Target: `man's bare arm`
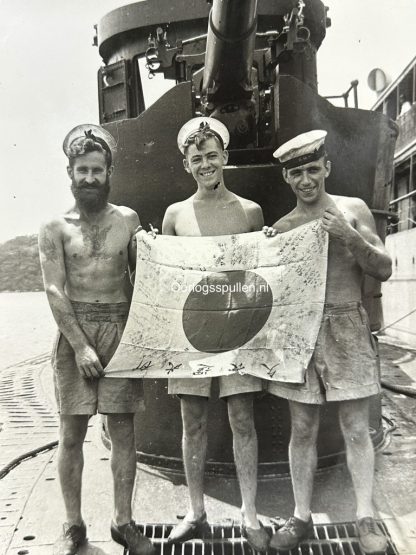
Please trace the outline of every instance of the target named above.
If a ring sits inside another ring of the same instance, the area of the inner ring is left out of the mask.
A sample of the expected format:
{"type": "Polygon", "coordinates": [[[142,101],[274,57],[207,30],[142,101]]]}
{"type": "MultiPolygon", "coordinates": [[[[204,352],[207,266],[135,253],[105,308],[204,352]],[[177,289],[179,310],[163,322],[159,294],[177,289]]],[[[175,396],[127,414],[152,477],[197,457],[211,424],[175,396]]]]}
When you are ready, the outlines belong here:
{"type": "Polygon", "coordinates": [[[264,220],[263,213],[261,208],[257,203],[251,203],[248,211],[248,215],[250,224],[250,231],[261,231],[264,225],[264,220]]]}
{"type": "Polygon", "coordinates": [[[128,260],[130,272],[133,273],[136,267],[137,251],[136,233],[138,233],[142,228],[138,215],[135,211],[124,207],[125,212],[123,216],[125,219],[127,226],[130,231],[131,235],[130,240],[128,247],[128,260]]]}
{"type": "Polygon", "coordinates": [[[325,212],[322,220],[324,229],[333,237],[343,242],[350,251],[359,265],[365,273],[381,281],[385,281],[391,276],[392,270],[392,261],[385,247],[377,234],[374,219],[368,207],[363,201],[356,199],[353,210],[356,220],[356,226],[355,228],[349,223],[340,209],[336,206],[328,208],[325,212]]]}
{"type": "Polygon", "coordinates": [[[127,226],[131,234],[128,246],[128,268],[126,272],[128,271],[128,283],[125,288],[125,292],[128,299],[131,300],[132,294],[132,284],[134,287],[136,269],[137,253],[137,242],[136,235],[142,228],[137,213],[129,208],[124,207],[120,207],[120,209],[124,209],[123,217],[125,218],[127,226]]]}
{"type": "Polygon", "coordinates": [[[174,209],[174,205],[170,205],[166,210],[162,224],[162,234],[165,235],[176,235],[175,227],[176,219],[176,212],[174,209]]]}
{"type": "Polygon", "coordinates": [[[85,377],[99,377],[104,372],[100,360],[80,327],[76,318],[70,301],[65,292],[66,273],[63,248],[59,222],[54,221],[42,226],[39,235],[39,248],[41,265],[45,289],[51,310],[59,328],[74,350],[76,363],[81,374],[85,377]]]}
{"type": "Polygon", "coordinates": [[[286,215],[275,222],[271,227],[265,225],[262,229],[263,233],[268,237],[273,237],[278,234],[287,232],[296,227],[293,223],[292,215],[293,211],[286,215]]]}

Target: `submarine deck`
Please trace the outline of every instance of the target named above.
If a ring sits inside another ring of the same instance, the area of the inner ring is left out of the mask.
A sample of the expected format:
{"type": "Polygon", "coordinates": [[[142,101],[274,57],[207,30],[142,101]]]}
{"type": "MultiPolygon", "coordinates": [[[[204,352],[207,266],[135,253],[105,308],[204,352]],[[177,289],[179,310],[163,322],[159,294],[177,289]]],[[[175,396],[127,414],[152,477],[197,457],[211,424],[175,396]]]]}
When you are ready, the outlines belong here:
{"type": "MultiPolygon", "coordinates": [[[[0,482],[0,555],[47,555],[52,553],[53,543],[61,531],[64,513],[57,476],[55,447],[58,429],[48,356],[44,354],[0,370],[0,468],[3,476],[0,482]],[[45,444],[46,450],[18,462],[20,456],[45,444]]],[[[204,555],[205,551],[217,555],[235,555],[247,553],[244,541],[240,536],[240,496],[236,479],[207,476],[205,486],[207,511],[214,535],[208,547],[197,540],[175,548],[164,543],[170,527],[187,511],[187,489],[182,477],[139,464],[134,497],[134,514],[136,521],[146,525],[146,532],[155,538],[155,544],[162,555],[204,555]]],[[[415,398],[384,389],[382,402],[386,439],[376,457],[375,489],[374,498],[377,514],[391,539],[387,553],[416,555],[416,498],[415,465],[416,457],[415,398]]],[[[313,502],[313,517],[316,537],[291,553],[361,554],[355,539],[354,520],[354,502],[350,478],[345,463],[318,471],[315,482],[313,502]]],[[[112,515],[112,494],[109,452],[102,442],[100,417],[94,417],[90,422],[85,447],[85,463],[83,485],[83,512],[88,528],[89,542],[78,551],[79,555],[121,555],[125,550],[111,540],[109,527],[112,515]]],[[[270,517],[289,517],[294,508],[289,476],[259,480],[257,505],[262,522],[273,527],[270,517]]],[[[397,384],[416,388],[416,351],[383,342],[380,347],[383,376],[397,384]]]]}

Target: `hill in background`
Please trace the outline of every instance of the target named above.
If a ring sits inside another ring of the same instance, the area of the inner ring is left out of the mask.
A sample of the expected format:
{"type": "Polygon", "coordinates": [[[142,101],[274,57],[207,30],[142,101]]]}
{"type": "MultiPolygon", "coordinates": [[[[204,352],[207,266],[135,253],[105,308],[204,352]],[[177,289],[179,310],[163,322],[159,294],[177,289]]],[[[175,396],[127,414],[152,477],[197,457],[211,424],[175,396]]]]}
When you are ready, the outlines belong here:
{"type": "Polygon", "coordinates": [[[18,236],[0,245],[0,291],[40,291],[44,290],[41,272],[38,252],[37,235],[30,235],[28,236],[18,236]]]}

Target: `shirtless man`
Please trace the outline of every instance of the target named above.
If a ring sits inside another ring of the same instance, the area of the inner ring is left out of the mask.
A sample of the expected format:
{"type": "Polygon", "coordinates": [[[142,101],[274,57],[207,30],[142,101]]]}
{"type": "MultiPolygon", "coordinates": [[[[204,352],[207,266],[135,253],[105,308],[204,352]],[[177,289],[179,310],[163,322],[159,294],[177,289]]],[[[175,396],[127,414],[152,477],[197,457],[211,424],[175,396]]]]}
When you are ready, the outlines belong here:
{"type": "Polygon", "coordinates": [[[318,218],[322,218],[323,226],[329,235],[329,245],[326,296],[324,314],[313,357],[305,373],[305,383],[297,385],[271,382],[269,388],[270,393],[288,399],[291,413],[291,438],[289,448],[289,457],[295,502],[295,513],[272,538],[270,545],[277,550],[289,550],[295,548],[301,540],[307,537],[312,528],[311,503],[314,474],[317,464],[317,438],[319,423],[319,406],[326,402],[339,401],[339,419],[346,446],[347,459],[357,503],[357,529],[361,547],[365,553],[384,552],[388,543],[374,520],[372,500],[374,465],[374,454],[369,431],[369,397],[380,392],[376,358],[376,347],[369,328],[368,317],[361,303],[361,288],[363,276],[367,274],[381,281],[387,280],[391,274],[391,259],[377,234],[372,214],[364,202],[357,198],[330,195],[325,190],[325,179],[329,176],[331,164],[326,157],[324,143],[326,131],[315,130],[298,136],[281,146],[274,154],[283,165],[283,176],[296,196],[297,204],[294,210],[264,231],[270,236],[287,231],[318,218]]]}
{"type": "MultiPolygon", "coordinates": [[[[178,147],[185,157],[183,161],[185,170],[192,175],[197,184],[197,192],[184,201],[173,204],[166,211],[162,230],[163,234],[182,236],[214,236],[259,231],[263,225],[262,209],[255,203],[237,196],[226,188],[222,170],[228,159],[228,153],[225,149],[230,137],[225,126],[216,119],[200,117],[192,119],[183,126],[178,135],[178,147]]],[[[190,509],[184,520],[173,529],[168,541],[173,543],[204,535],[209,530],[204,506],[203,483],[207,444],[207,412],[211,386],[211,378],[170,379],[168,393],[180,395],[183,429],[183,457],[190,497],[190,509]]],[[[253,417],[253,394],[262,390],[262,380],[249,375],[220,377],[220,397],[227,400],[229,420],[233,434],[234,453],[242,498],[243,530],[251,546],[260,551],[267,551],[269,538],[257,517],[255,502],[257,483],[257,439],[253,417]]]]}
{"type": "Polygon", "coordinates": [[[52,219],[42,226],[39,236],[40,255],[46,294],[59,330],[52,357],[56,395],[60,417],[60,434],[58,456],[58,469],[67,520],[63,528],[63,534],[54,545],[54,555],[73,555],[86,540],[86,526],[81,515],[81,492],[83,461],[83,444],[90,416],[98,411],[107,415],[107,423],[112,445],[111,462],[114,484],[114,519],[111,525],[111,538],[129,549],[131,555],[153,555],[154,549],[150,541],[140,533],[132,517],[132,498],[136,469],[133,417],[141,396],[141,381],[124,379],[103,379],[103,369],[111,358],[120,340],[129,309],[124,287],[128,265],[135,265],[135,252],[131,240],[139,223],[138,215],[130,208],[112,205],[107,202],[112,171],[112,153],[115,143],[111,135],[101,128],[93,125],[81,125],[72,130],[65,139],[63,147],[69,163],[67,171],[71,181],[75,204],[70,210],[52,219]]]}

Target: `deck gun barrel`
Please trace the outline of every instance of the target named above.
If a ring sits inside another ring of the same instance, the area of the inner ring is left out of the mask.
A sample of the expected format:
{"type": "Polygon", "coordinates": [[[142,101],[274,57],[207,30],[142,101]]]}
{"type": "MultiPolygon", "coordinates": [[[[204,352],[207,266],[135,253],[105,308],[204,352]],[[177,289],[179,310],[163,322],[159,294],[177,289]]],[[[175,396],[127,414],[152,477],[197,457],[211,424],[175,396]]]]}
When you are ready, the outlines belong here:
{"type": "Polygon", "coordinates": [[[207,96],[207,101],[218,100],[229,100],[233,98],[250,97],[252,92],[251,83],[251,73],[257,22],[256,12],[257,8],[257,0],[240,0],[236,2],[232,0],[214,0],[212,9],[210,13],[206,47],[205,64],[202,87],[202,93],[207,96]]]}
{"type": "Polygon", "coordinates": [[[253,55],[255,46],[257,23],[257,0],[214,0],[209,18],[205,59],[205,64],[202,81],[201,94],[201,103],[206,114],[214,116],[224,121],[230,129],[231,135],[239,129],[241,138],[245,135],[245,142],[252,142],[253,138],[249,139],[248,136],[253,135],[255,111],[254,105],[251,100],[253,95],[252,75],[253,55]]]}

